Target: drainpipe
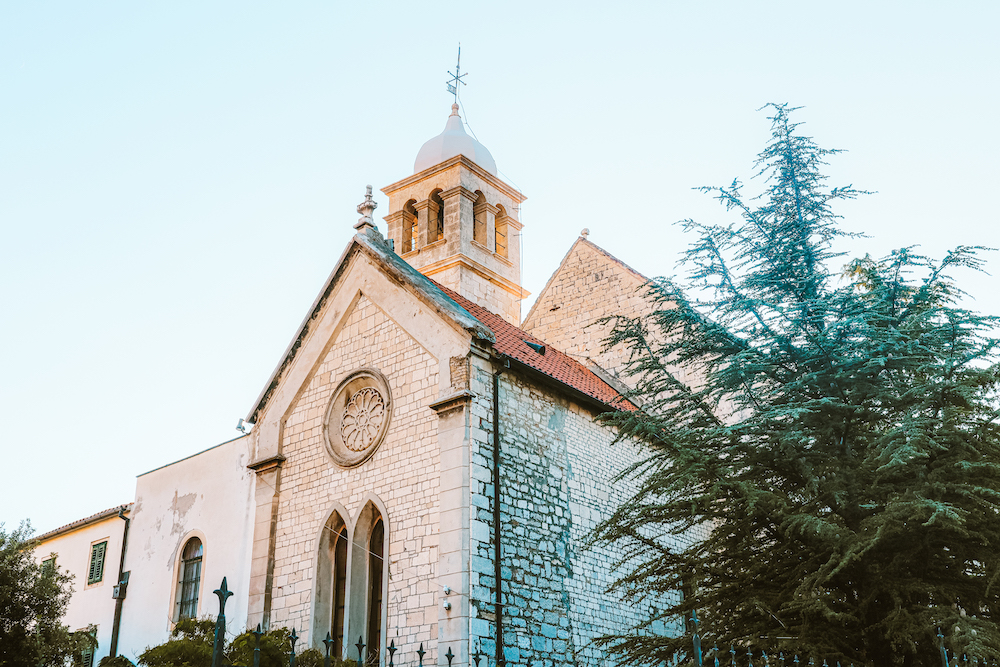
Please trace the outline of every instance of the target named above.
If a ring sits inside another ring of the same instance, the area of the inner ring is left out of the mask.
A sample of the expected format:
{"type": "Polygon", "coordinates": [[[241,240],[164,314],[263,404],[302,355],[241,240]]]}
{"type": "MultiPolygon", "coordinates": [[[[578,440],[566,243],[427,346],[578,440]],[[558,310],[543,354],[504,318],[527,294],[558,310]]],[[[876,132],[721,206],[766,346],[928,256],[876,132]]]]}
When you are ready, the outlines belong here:
{"type": "Polygon", "coordinates": [[[500,376],[505,367],[509,367],[509,360],[504,358],[502,367],[493,374],[493,470],[494,492],[493,518],[495,575],[496,588],[495,600],[496,654],[495,660],[497,667],[505,667],[506,662],[504,653],[503,642],[501,555],[501,526],[500,493],[501,486],[500,473],[500,450],[501,446],[500,433],[499,391],[500,381],[500,376]]]}
{"type": "Polygon", "coordinates": [[[130,519],[124,515],[125,508],[121,507],[117,516],[125,522],[123,533],[119,567],[118,583],[113,590],[113,597],[116,602],[109,656],[117,657],[118,644],[123,604],[126,594],[129,572],[124,572],[124,564],[130,524],[130,519]]]}

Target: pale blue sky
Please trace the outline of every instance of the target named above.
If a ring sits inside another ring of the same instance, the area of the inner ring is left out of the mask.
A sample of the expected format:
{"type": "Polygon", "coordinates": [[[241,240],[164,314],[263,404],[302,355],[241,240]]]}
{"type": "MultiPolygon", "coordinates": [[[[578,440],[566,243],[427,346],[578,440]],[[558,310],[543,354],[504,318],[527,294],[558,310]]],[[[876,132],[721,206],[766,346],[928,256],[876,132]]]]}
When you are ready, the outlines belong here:
{"type": "MultiPolygon", "coordinates": [[[[40,532],[133,498],[135,475],[233,437],[237,420],[247,413],[352,232],[366,184],[382,187],[410,174],[419,145],[442,130],[451,104],[443,84],[460,40],[469,85],[463,90],[464,114],[507,178],[529,197],[522,210],[525,287],[536,294],[583,226],[592,240],[647,275],[670,273],[686,240],[673,222],[686,217],[722,222],[726,213],[692,188],[746,178],[770,130],[760,106],[771,101],[803,105],[796,117],[823,147],[849,149],[830,164],[831,183],[879,191],[840,208],[846,229],[870,234],[843,248],[856,255],[915,243],[937,257],[956,244],[1000,245],[995,189],[1000,176],[999,3],[839,2],[472,3],[12,2],[0,4],[0,446],[8,470],[0,490],[0,519],[10,526],[28,517],[40,532]]],[[[962,275],[978,309],[1000,314],[1000,283],[992,276],[962,275]]],[[[990,270],[1000,270],[1000,255],[992,253],[990,270]]],[[[379,220],[388,203],[378,192],[379,220]]]]}

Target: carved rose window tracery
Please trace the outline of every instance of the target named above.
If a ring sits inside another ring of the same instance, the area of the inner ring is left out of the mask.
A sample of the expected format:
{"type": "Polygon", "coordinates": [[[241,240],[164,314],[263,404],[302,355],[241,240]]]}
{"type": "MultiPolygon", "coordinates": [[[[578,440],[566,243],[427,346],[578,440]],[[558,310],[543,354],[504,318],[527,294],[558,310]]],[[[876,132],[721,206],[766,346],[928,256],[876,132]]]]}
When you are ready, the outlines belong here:
{"type": "Polygon", "coordinates": [[[360,452],[365,450],[375,440],[381,427],[385,410],[385,403],[380,393],[372,388],[365,388],[355,393],[350,400],[345,411],[341,426],[341,433],[345,443],[351,451],[360,452]]]}
{"type": "Polygon", "coordinates": [[[353,467],[361,464],[374,454],[386,435],[391,417],[391,397],[387,383],[383,375],[375,369],[360,369],[343,378],[333,393],[327,408],[323,431],[325,444],[333,461],[343,467],[353,467]]]}

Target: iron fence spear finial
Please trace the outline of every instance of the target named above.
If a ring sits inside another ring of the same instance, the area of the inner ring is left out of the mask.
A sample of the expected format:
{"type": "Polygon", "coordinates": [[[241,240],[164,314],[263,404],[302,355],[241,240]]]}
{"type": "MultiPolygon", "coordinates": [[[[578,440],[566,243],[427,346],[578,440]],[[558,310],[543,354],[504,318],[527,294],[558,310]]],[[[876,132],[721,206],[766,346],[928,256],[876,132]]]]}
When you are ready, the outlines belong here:
{"type": "Polygon", "coordinates": [[[692,615],[691,619],[692,627],[692,641],[695,664],[699,667],[703,666],[701,640],[698,631],[698,622],[696,610],[692,610],[692,615]]]}
{"type": "Polygon", "coordinates": [[[393,657],[394,653],[398,650],[394,645],[394,640],[392,640],[387,648],[389,655],[389,667],[393,667],[393,657]]]}
{"type": "Polygon", "coordinates": [[[422,642],[419,646],[417,653],[419,661],[419,667],[423,667],[423,660],[425,653],[422,642]]]}
{"type": "Polygon", "coordinates": [[[325,648],[324,667],[330,667],[330,655],[332,646],[334,643],[330,632],[328,632],[326,637],[323,641],[325,648]]]}
{"type": "Polygon", "coordinates": [[[448,661],[448,666],[451,667],[453,659],[455,657],[450,646],[449,647],[447,652],[445,655],[448,661]]]}
{"type": "Polygon", "coordinates": [[[296,629],[293,627],[289,637],[290,642],[291,646],[291,652],[289,658],[289,667],[296,667],[296,658],[295,647],[298,637],[296,633],[296,629]]]}
{"type": "Polygon", "coordinates": [[[226,576],[223,578],[220,588],[215,590],[214,594],[218,596],[219,602],[219,613],[217,617],[213,646],[212,661],[212,667],[221,667],[224,647],[226,622],[225,619],[225,609],[226,601],[234,594],[228,589],[226,576]]]}
{"type": "Polygon", "coordinates": [[[359,641],[354,645],[357,647],[359,656],[358,662],[359,666],[364,664],[363,657],[363,651],[366,646],[363,641],[363,637],[359,634],[359,641]]]}

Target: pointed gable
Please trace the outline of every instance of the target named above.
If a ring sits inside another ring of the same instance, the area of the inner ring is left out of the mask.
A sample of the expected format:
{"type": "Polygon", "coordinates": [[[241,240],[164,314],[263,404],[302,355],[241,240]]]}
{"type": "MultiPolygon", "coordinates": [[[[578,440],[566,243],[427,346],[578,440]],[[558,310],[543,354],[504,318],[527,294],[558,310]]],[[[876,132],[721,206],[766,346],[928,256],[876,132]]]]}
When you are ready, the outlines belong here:
{"type": "Polygon", "coordinates": [[[582,236],[573,245],[539,295],[523,324],[524,329],[576,358],[590,360],[619,379],[627,356],[625,350],[620,346],[604,352],[602,342],[609,328],[595,323],[602,318],[617,315],[636,316],[650,311],[650,304],[641,290],[647,278],[594,244],[582,236]]]}

